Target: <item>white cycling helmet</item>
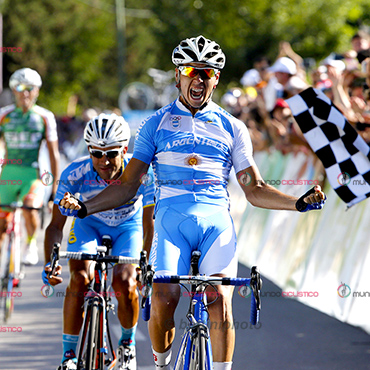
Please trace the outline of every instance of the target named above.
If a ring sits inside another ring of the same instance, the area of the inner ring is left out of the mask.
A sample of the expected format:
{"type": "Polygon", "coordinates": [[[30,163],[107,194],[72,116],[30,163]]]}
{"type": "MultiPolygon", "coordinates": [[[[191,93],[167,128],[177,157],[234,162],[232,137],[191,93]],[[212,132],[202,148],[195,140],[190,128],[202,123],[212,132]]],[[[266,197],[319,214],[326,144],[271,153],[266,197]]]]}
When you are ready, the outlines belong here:
{"type": "Polygon", "coordinates": [[[116,146],[120,146],[124,147],[128,146],[131,135],[130,129],[128,124],[124,118],[115,114],[107,114],[103,113],[91,119],[86,125],[84,132],[84,140],[88,146],[109,147],[116,146]]]}
{"type": "Polygon", "coordinates": [[[23,68],[14,72],[11,76],[9,81],[9,85],[11,89],[13,89],[17,86],[21,84],[35,86],[39,88],[42,86],[42,81],[41,77],[38,72],[29,68],[23,68]]]}
{"type": "Polygon", "coordinates": [[[173,50],[172,57],[172,62],[177,66],[186,64],[191,63],[203,63],[213,68],[217,69],[221,69],[224,67],[226,58],[220,47],[217,43],[206,38],[201,35],[200,36],[188,39],[181,41],[179,45],[173,50]]]}

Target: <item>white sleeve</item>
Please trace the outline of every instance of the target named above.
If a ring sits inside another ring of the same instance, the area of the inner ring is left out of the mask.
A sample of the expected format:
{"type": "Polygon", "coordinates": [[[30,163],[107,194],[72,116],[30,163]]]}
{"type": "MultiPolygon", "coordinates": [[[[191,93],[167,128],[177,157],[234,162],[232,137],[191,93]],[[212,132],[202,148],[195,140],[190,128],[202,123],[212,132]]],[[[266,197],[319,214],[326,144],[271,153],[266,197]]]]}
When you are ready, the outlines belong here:
{"type": "Polygon", "coordinates": [[[253,149],[251,139],[247,128],[244,123],[238,120],[234,120],[234,140],[232,154],[232,160],[234,168],[236,173],[253,165],[255,165],[255,162],[253,158],[253,149]]]}
{"type": "Polygon", "coordinates": [[[38,114],[43,118],[45,125],[45,133],[47,141],[53,142],[58,140],[57,129],[57,125],[54,114],[50,111],[37,105],[35,105],[33,109],[38,114]]]}
{"type": "Polygon", "coordinates": [[[57,129],[57,125],[54,114],[53,113],[49,111],[45,116],[46,122],[46,139],[51,142],[53,141],[57,141],[58,140],[57,129]]]}

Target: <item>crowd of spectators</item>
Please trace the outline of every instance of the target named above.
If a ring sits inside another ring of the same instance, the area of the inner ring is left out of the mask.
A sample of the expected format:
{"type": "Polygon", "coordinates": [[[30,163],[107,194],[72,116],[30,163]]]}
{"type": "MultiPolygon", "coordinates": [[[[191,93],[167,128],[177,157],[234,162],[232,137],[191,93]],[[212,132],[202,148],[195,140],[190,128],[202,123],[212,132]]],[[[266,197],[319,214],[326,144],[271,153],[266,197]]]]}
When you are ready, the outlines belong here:
{"type": "Polygon", "coordinates": [[[370,69],[370,35],[363,31],[359,31],[351,38],[351,49],[342,54],[332,53],[322,61],[316,61],[311,58],[305,60],[294,52],[290,44],[286,42],[280,42],[279,54],[272,65],[267,57],[263,56],[254,60],[253,68],[245,72],[240,81],[240,87],[231,88],[221,99],[221,105],[232,114],[242,120],[249,129],[255,151],[272,150],[280,150],[283,154],[300,152],[304,151],[309,153],[310,149],[291,113],[290,109],[285,100],[311,86],[324,92],[333,102],[351,124],[355,127],[366,142],[370,145],[370,69]]]}

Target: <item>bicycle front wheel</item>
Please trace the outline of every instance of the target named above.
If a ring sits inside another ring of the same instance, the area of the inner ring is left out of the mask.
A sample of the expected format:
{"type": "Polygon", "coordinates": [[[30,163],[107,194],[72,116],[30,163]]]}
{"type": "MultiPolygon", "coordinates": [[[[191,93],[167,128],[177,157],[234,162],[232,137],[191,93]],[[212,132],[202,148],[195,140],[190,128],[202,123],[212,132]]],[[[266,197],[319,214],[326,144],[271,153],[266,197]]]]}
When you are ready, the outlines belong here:
{"type": "Polygon", "coordinates": [[[196,344],[195,342],[196,365],[192,367],[196,370],[212,370],[212,359],[209,358],[209,354],[207,350],[207,344],[208,338],[207,334],[204,329],[199,329],[197,337],[195,340],[196,344]]]}
{"type": "Polygon", "coordinates": [[[188,331],[185,335],[181,344],[177,360],[175,366],[174,370],[212,370],[212,359],[209,358],[209,354],[207,350],[207,336],[204,330],[199,329],[197,333],[193,336],[188,331]]]}
{"type": "Polygon", "coordinates": [[[14,282],[12,263],[11,258],[12,258],[10,253],[13,239],[11,235],[8,242],[8,249],[4,248],[3,249],[2,253],[6,254],[5,259],[3,266],[3,271],[1,271],[2,277],[1,282],[1,286],[0,307],[3,312],[3,322],[6,323],[10,317],[13,311],[14,307],[14,299],[13,295],[14,289],[14,285],[13,280],[14,282]]]}
{"type": "Polygon", "coordinates": [[[90,324],[89,327],[88,340],[86,348],[86,353],[85,370],[91,370],[100,369],[100,349],[100,345],[99,341],[100,337],[99,322],[99,309],[98,302],[94,302],[91,308],[90,324]]]}
{"type": "Polygon", "coordinates": [[[13,279],[11,276],[7,276],[2,278],[1,282],[0,301],[0,309],[3,313],[3,317],[2,322],[6,323],[10,317],[14,307],[13,286],[13,279]]]}

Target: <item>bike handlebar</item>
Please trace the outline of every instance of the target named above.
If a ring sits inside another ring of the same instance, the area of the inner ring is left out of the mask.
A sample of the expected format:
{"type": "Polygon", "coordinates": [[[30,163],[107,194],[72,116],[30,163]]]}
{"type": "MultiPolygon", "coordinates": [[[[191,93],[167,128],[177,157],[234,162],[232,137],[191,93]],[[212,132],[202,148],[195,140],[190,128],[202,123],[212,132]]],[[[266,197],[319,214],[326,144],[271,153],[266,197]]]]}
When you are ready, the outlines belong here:
{"type": "MultiPolygon", "coordinates": [[[[153,276],[154,272],[150,269],[149,271],[151,275],[143,276],[144,288],[148,286],[151,288],[145,290],[151,293],[151,289],[152,283],[158,283],[177,284],[182,283],[198,285],[202,284],[206,284],[230,286],[250,286],[252,290],[251,297],[251,306],[250,321],[252,325],[254,325],[259,322],[259,315],[261,307],[260,292],[262,285],[262,280],[256,266],[253,266],[251,270],[251,278],[239,278],[219,277],[201,276],[203,275],[195,276],[163,275],[153,276]]],[[[142,289],[142,293],[143,297],[142,304],[143,309],[142,313],[144,321],[148,321],[150,317],[150,306],[151,304],[150,295],[144,295],[146,291],[142,289]]]]}
{"type": "MultiPolygon", "coordinates": [[[[60,258],[68,259],[81,260],[89,260],[98,262],[103,263],[131,264],[140,264],[141,259],[134,258],[130,257],[118,256],[113,256],[109,255],[99,254],[99,252],[105,252],[107,247],[98,248],[98,254],[92,254],[80,252],[59,252],[60,247],[60,243],[54,243],[53,250],[51,256],[51,265],[52,271],[48,274],[48,278],[55,274],[55,270],[58,264],[60,258]]],[[[142,250],[141,255],[144,255],[146,261],[146,252],[142,250]]]]}
{"type": "Polygon", "coordinates": [[[106,256],[102,256],[98,254],[91,254],[79,252],[60,252],[59,254],[60,258],[68,259],[81,260],[90,260],[103,263],[104,262],[108,263],[129,264],[139,264],[140,260],[140,259],[130,257],[116,256],[112,256],[110,255],[106,256]]]}
{"type": "Polygon", "coordinates": [[[192,284],[211,283],[214,285],[236,286],[249,285],[251,280],[250,278],[237,278],[219,277],[201,276],[203,275],[197,276],[191,276],[183,275],[185,276],[175,275],[155,275],[153,281],[155,283],[172,283],[176,284],[181,283],[192,284]]]}

